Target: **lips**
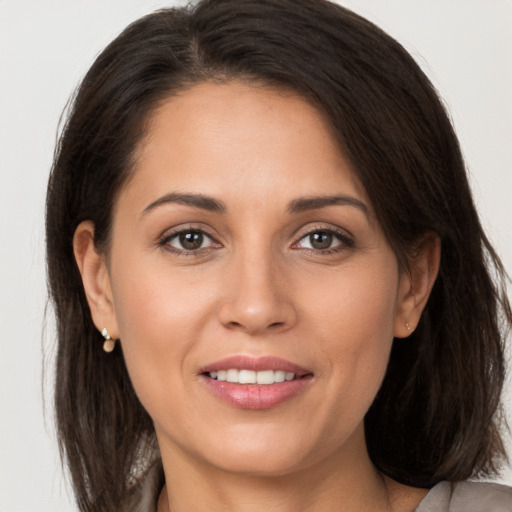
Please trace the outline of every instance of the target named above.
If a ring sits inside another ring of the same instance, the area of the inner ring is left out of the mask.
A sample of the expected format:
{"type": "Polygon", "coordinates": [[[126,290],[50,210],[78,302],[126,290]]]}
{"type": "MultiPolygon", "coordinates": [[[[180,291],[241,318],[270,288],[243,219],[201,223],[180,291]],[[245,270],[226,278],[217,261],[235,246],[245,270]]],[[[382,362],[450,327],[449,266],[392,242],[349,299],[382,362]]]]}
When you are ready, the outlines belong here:
{"type": "Polygon", "coordinates": [[[200,372],[202,380],[208,389],[218,398],[236,408],[256,410],[272,408],[294,397],[307,387],[312,381],[313,373],[304,368],[283,359],[271,356],[256,358],[244,356],[236,356],[217,361],[202,368],[200,372]]]}

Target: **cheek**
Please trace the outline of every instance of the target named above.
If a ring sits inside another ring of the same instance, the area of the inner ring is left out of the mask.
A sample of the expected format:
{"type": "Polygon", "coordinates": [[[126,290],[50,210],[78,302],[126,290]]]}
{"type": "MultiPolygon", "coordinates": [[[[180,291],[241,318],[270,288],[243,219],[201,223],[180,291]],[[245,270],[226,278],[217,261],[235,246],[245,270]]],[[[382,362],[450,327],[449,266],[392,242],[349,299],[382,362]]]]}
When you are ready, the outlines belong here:
{"type": "Polygon", "coordinates": [[[308,299],[310,324],[315,328],[322,343],[323,349],[329,356],[329,365],[325,370],[335,377],[332,382],[344,390],[351,390],[344,396],[355,405],[363,402],[369,406],[379,388],[385,373],[393,338],[393,332],[397,298],[398,272],[393,264],[375,267],[373,271],[365,267],[354,266],[345,268],[335,279],[331,279],[326,284],[323,294],[318,286],[308,299]]]}
{"type": "Polygon", "coordinates": [[[136,392],[144,406],[152,416],[169,400],[169,391],[174,389],[177,394],[182,387],[185,379],[188,359],[197,340],[197,333],[201,332],[209,316],[206,312],[210,308],[212,292],[206,282],[200,287],[197,281],[199,277],[193,277],[188,273],[170,273],[168,265],[152,262],[144,264],[125,258],[115,266],[115,272],[112,276],[115,310],[123,352],[129,374],[136,392]]]}
{"type": "Polygon", "coordinates": [[[392,260],[390,265],[354,265],[343,267],[336,273],[331,273],[324,276],[317,276],[304,286],[306,293],[302,302],[308,310],[312,321],[316,319],[318,327],[327,333],[339,336],[341,340],[353,339],[356,346],[366,339],[369,343],[372,338],[386,339],[392,337],[398,292],[398,273],[392,260]]]}
{"type": "Polygon", "coordinates": [[[188,269],[173,269],[162,256],[155,253],[155,257],[126,257],[116,264],[115,273],[112,277],[116,317],[119,324],[121,339],[128,341],[133,339],[139,343],[145,342],[154,344],[163,343],[168,346],[170,341],[182,338],[178,332],[197,328],[214,292],[214,284],[202,277],[200,272],[192,272],[188,269]]]}

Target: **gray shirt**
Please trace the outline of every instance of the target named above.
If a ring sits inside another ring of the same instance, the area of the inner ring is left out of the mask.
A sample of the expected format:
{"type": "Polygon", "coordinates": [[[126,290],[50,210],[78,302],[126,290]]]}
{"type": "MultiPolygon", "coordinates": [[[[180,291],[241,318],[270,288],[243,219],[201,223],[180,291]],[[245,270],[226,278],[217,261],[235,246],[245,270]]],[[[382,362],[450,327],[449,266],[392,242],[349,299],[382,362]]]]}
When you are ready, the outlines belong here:
{"type": "Polygon", "coordinates": [[[507,486],[494,483],[465,481],[457,483],[442,482],[434,486],[418,506],[414,512],[512,512],[512,488],[507,486]]]}

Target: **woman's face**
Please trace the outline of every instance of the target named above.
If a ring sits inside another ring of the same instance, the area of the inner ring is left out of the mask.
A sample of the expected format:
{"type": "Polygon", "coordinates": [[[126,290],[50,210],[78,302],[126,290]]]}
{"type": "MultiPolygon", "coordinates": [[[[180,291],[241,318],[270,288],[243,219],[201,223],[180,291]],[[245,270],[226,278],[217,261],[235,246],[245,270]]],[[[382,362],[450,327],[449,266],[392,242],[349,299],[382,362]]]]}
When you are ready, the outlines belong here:
{"type": "Polygon", "coordinates": [[[141,402],[154,421],[162,454],[191,460],[226,470],[270,475],[284,474],[331,459],[354,456],[364,450],[363,418],[382,382],[394,334],[403,336],[404,310],[410,280],[400,273],[396,259],[381,230],[368,197],[338,147],[322,114],[298,96],[258,86],[231,83],[198,85],[169,99],[155,112],[147,134],[138,151],[134,175],[122,190],[115,208],[106,292],[113,310],[101,319],[114,336],[119,336],[130,376],[141,402]]]}

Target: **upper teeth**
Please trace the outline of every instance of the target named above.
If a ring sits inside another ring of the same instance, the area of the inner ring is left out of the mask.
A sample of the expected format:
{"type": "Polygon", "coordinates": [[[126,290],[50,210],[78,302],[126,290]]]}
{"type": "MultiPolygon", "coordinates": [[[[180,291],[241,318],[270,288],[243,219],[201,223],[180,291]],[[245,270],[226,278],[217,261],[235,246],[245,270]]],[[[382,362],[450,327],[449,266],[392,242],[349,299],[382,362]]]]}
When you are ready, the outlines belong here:
{"type": "Polygon", "coordinates": [[[229,369],[209,372],[209,376],[214,379],[221,381],[225,381],[233,383],[246,384],[258,384],[267,385],[292,380],[296,377],[295,373],[289,372],[268,370],[260,371],[229,369]]]}

